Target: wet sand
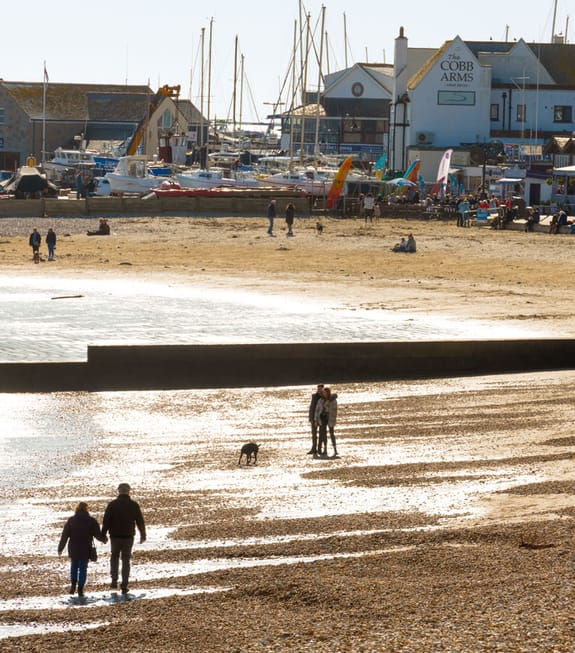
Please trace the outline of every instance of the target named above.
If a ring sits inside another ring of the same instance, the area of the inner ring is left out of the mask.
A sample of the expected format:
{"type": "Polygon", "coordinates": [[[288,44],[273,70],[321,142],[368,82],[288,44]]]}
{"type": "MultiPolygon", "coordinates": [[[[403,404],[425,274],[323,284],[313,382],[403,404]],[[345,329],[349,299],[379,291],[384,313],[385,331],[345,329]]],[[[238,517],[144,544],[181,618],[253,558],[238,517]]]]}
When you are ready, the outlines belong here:
{"type": "MultiPolygon", "coordinates": [[[[351,402],[355,387],[342,387],[338,426],[340,459],[309,460],[306,437],[281,439],[282,427],[307,431],[305,423],[294,426],[286,415],[268,419],[275,437],[262,451],[252,492],[235,493],[230,482],[237,470],[234,441],[225,452],[208,446],[205,456],[179,457],[163,483],[137,490],[151,529],[173,529],[168,539],[179,546],[137,547],[133,565],[164,564],[166,571],[154,580],[138,579],[131,591],[151,597],[112,604],[107,597],[105,568],[86,592],[102,601],[81,609],[25,609],[30,596],[52,597],[59,605],[64,599],[66,566],[48,555],[0,557],[2,598],[21,601],[23,608],[0,612],[1,623],[98,625],[82,632],[48,633],[0,640],[1,651],[237,651],[572,651],[575,641],[572,619],[572,531],[575,497],[573,474],[575,405],[571,398],[575,373],[564,372],[449,381],[421,394],[416,382],[405,383],[395,398],[387,387],[384,400],[351,402]],[[204,490],[171,487],[168,478],[207,473],[228,468],[230,485],[204,490]],[[275,516],[272,509],[283,495],[301,493],[301,503],[288,518],[275,516]],[[270,484],[265,468],[284,471],[291,481],[279,490],[270,484]],[[189,574],[185,564],[210,561],[215,570],[189,574]],[[311,487],[318,497],[314,512],[305,501],[311,487]],[[174,590],[174,595],[154,598],[158,587],[174,590]],[[202,588],[218,591],[187,593],[202,588]]],[[[112,219],[111,237],[87,237],[97,220],[0,220],[0,274],[84,275],[163,278],[172,283],[200,283],[281,293],[338,297],[346,306],[370,306],[528,324],[545,335],[572,336],[575,327],[573,293],[568,282],[575,268],[570,237],[458,228],[446,223],[385,221],[370,226],[358,221],[324,221],[324,234],[317,236],[313,221],[296,220],[294,238],[266,236],[265,218],[245,219],[112,219]],[[54,226],[59,237],[56,261],[33,265],[26,239],[31,227],[54,226]],[[409,232],[415,233],[419,251],[413,255],[391,253],[392,245],[409,232]]],[[[68,509],[73,496],[90,496],[93,513],[100,516],[111,488],[97,478],[79,479],[23,497],[68,509]]],[[[162,414],[176,410],[168,396],[154,407],[162,414]]],[[[273,407],[280,391],[262,391],[262,402],[273,407]]],[[[306,403],[309,389],[292,390],[306,403]]],[[[219,403],[214,413],[226,415],[219,403]]],[[[305,420],[305,404],[297,420],[305,420]]]]}

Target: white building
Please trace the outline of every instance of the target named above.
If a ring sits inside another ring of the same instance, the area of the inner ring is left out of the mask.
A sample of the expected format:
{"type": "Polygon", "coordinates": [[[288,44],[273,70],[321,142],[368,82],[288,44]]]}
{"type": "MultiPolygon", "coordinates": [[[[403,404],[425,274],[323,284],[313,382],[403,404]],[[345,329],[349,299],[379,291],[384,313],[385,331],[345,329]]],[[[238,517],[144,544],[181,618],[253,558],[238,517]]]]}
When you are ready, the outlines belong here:
{"type": "Polygon", "coordinates": [[[458,36],[446,43],[421,65],[421,50],[409,48],[402,28],[395,44],[394,98],[391,109],[389,141],[391,167],[404,168],[408,161],[410,148],[458,148],[465,144],[479,144],[497,140],[502,142],[507,158],[526,159],[542,152],[542,147],[551,137],[559,134],[570,135],[575,128],[573,119],[575,100],[575,46],[561,43],[529,45],[522,40],[510,43],[492,42],[465,42],[458,36]]]}
{"type": "MultiPolygon", "coordinates": [[[[499,148],[507,162],[528,169],[531,162],[542,158],[544,145],[555,136],[570,136],[574,133],[575,79],[575,46],[562,43],[527,44],[523,39],[513,42],[465,42],[458,35],[435,51],[409,48],[402,27],[395,43],[393,97],[391,102],[388,140],[389,164],[391,168],[404,169],[417,157],[422,161],[421,172],[426,180],[432,179],[443,152],[448,148],[454,148],[454,165],[465,166],[472,162],[474,150],[489,156],[488,165],[498,164],[491,156],[499,148]]],[[[547,198],[550,193],[543,178],[530,179],[528,170],[526,176],[527,200],[534,204],[547,198]]]]}

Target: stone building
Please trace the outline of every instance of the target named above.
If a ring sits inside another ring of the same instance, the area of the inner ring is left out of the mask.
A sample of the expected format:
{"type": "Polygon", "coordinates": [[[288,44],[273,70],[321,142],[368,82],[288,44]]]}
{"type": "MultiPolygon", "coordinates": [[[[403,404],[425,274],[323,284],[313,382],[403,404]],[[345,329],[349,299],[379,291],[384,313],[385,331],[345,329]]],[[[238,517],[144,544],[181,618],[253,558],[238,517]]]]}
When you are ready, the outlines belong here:
{"type": "Polygon", "coordinates": [[[0,80],[0,168],[12,170],[24,164],[31,154],[38,162],[49,159],[56,148],[75,149],[94,146],[99,150],[111,144],[128,143],[140,127],[144,132],[139,148],[150,157],[159,151],[161,138],[176,135],[182,137],[184,150],[192,132],[203,122],[198,112],[189,101],[180,99],[172,93],[162,92],[166,87],[155,93],[147,86],[129,85],[82,84],[13,82],[0,80]],[[154,107],[153,117],[149,110],[154,107]]]}

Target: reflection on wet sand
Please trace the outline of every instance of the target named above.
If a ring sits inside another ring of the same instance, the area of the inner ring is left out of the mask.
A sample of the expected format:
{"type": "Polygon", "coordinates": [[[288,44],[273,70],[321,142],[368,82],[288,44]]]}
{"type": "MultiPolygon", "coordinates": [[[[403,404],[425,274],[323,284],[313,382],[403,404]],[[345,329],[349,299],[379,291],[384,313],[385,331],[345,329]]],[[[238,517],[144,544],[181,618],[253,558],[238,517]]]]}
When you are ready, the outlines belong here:
{"type": "MultiPolygon", "coordinates": [[[[536,523],[573,509],[575,498],[564,490],[572,470],[573,444],[569,426],[575,418],[575,407],[569,396],[575,373],[550,373],[339,386],[338,459],[314,459],[306,455],[309,445],[307,411],[311,389],[298,387],[196,391],[34,395],[33,400],[27,395],[0,395],[0,406],[8,424],[0,438],[0,571],[8,581],[0,615],[21,614],[25,622],[36,609],[45,612],[45,618],[34,617],[36,633],[46,633],[57,609],[77,606],[64,599],[67,563],[56,559],[56,544],[63,521],[78,498],[88,500],[93,515],[99,519],[119,480],[128,480],[148,519],[149,541],[135,547],[132,594],[158,602],[187,592],[228,591],[245,575],[277,567],[297,575],[300,569],[355,560],[384,560],[388,565],[402,554],[427,550],[438,542],[465,547],[477,545],[468,533],[495,525],[522,524],[517,537],[536,544],[542,541],[536,523]],[[237,466],[240,445],[249,440],[260,444],[257,466],[237,466]]],[[[100,547],[100,561],[89,568],[86,605],[100,609],[92,626],[116,619],[103,588],[107,586],[107,547],[100,547]]],[[[18,630],[3,630],[0,637],[11,639],[18,630]]]]}

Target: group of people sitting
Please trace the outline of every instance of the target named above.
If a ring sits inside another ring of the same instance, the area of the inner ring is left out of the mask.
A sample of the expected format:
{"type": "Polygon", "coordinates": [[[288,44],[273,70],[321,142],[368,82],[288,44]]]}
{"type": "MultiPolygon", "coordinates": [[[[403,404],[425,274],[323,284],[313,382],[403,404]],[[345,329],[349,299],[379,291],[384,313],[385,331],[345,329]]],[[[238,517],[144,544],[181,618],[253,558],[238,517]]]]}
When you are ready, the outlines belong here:
{"type": "Polygon", "coordinates": [[[561,227],[566,226],[570,224],[572,225],[570,232],[574,234],[573,223],[568,218],[566,211],[562,209],[552,216],[549,229],[549,233],[553,234],[557,234],[561,232],[561,227]]]}
{"type": "Polygon", "coordinates": [[[416,242],[414,236],[410,233],[407,238],[403,237],[399,243],[396,243],[392,249],[393,252],[399,252],[416,253],[416,242]]]}
{"type": "Polygon", "coordinates": [[[106,218],[100,218],[98,230],[92,231],[88,231],[86,235],[91,236],[110,235],[110,227],[106,218]]]}

